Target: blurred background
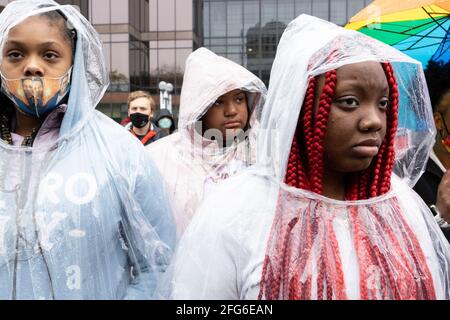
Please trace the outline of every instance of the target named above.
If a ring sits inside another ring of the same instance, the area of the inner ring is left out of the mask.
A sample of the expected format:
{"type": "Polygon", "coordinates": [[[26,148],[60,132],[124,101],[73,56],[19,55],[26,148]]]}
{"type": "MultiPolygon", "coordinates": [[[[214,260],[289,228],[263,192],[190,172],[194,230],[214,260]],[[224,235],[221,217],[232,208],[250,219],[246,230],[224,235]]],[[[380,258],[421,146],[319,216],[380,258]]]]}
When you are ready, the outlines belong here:
{"type": "MultiPolygon", "coordinates": [[[[59,4],[70,4],[78,6],[83,15],[92,23],[101,36],[103,42],[105,58],[110,69],[111,85],[97,109],[119,122],[127,116],[127,98],[130,91],[141,90],[148,90],[157,102],[164,101],[160,96],[160,83],[164,82],[172,85],[171,99],[173,115],[177,118],[179,105],[179,96],[183,80],[185,60],[192,51],[203,46],[242,65],[262,79],[268,86],[270,79],[270,71],[280,37],[289,22],[302,13],[316,16],[343,26],[357,13],[373,1],[367,0],[77,0],[71,1],[59,0],[59,4]]],[[[0,0],[0,12],[4,7],[10,0],[0,0]]]]}

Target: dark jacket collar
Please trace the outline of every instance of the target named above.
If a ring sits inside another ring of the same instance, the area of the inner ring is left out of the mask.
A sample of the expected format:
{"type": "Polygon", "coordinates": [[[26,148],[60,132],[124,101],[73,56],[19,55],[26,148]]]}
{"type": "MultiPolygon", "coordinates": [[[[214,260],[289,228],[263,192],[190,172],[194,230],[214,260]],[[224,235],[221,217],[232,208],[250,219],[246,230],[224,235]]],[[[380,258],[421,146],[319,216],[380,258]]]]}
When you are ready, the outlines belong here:
{"type": "Polygon", "coordinates": [[[427,164],[426,171],[432,174],[433,174],[441,179],[443,177],[444,173],[441,169],[435,162],[432,158],[430,158],[427,164]]]}

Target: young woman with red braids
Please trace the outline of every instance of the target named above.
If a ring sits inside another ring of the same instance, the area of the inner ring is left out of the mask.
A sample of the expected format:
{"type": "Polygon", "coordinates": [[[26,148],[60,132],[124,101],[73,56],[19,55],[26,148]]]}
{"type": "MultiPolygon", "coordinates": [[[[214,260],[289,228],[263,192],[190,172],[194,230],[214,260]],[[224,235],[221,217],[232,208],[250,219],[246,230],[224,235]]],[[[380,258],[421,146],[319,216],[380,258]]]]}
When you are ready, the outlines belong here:
{"type": "Polygon", "coordinates": [[[450,299],[450,248],[428,208],[411,188],[422,171],[431,148],[435,132],[421,64],[392,48],[357,32],[347,30],[313,17],[301,15],[288,26],[280,42],[272,71],[268,99],[262,115],[262,131],[258,137],[257,165],[224,183],[204,201],[180,242],[172,270],[171,297],[180,299],[450,299]]]}

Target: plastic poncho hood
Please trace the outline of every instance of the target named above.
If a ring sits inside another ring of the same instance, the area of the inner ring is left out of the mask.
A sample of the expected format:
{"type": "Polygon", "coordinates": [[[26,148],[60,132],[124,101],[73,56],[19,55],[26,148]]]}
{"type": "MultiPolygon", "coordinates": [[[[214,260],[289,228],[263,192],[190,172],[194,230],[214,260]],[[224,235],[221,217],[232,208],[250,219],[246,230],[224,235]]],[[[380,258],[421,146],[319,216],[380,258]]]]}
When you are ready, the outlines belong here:
{"type": "Polygon", "coordinates": [[[266,92],[265,86],[260,79],[241,66],[223,57],[217,55],[205,48],[200,48],[191,54],[186,61],[186,68],[180,100],[179,129],[185,129],[197,123],[219,97],[226,93],[237,89],[241,89],[249,93],[248,105],[250,110],[250,126],[260,119],[261,114],[266,92]]]}
{"type": "Polygon", "coordinates": [[[357,32],[351,31],[311,16],[301,15],[289,24],[281,39],[271,73],[271,81],[261,123],[263,129],[258,138],[257,164],[242,174],[225,181],[203,202],[179,243],[172,270],[171,296],[177,299],[437,299],[450,299],[450,247],[426,205],[411,188],[423,169],[433,142],[435,131],[430,103],[422,68],[419,62],[384,44],[357,32]],[[334,200],[310,191],[290,186],[284,182],[287,172],[296,169],[288,166],[293,140],[310,78],[345,65],[364,61],[391,62],[398,83],[399,97],[398,133],[395,138],[396,164],[390,191],[383,195],[364,200],[348,201],[334,200]]]}
{"type": "Polygon", "coordinates": [[[243,67],[204,48],[200,48],[192,53],[186,61],[186,68],[181,95],[178,128],[178,132],[151,145],[148,150],[161,172],[173,201],[178,230],[182,232],[194,214],[198,204],[203,197],[216,183],[233,175],[242,169],[251,165],[255,162],[256,134],[259,128],[259,121],[266,93],[266,88],[262,81],[243,67]],[[223,149],[218,141],[203,136],[198,126],[202,124],[201,119],[219,97],[235,89],[241,89],[246,93],[249,115],[249,124],[250,128],[247,132],[247,139],[235,143],[223,149]]]}
{"type": "Polygon", "coordinates": [[[433,145],[436,132],[427,87],[421,64],[396,49],[355,31],[341,29],[330,23],[316,23],[316,18],[304,15],[291,23],[285,31],[279,45],[271,74],[271,85],[267,100],[270,110],[263,113],[262,126],[265,130],[259,141],[258,152],[259,162],[271,163],[278,181],[284,180],[292,140],[300,113],[309,79],[348,64],[366,61],[392,62],[400,91],[399,122],[396,140],[396,160],[395,173],[411,186],[415,184],[424,170],[428,156],[433,145]],[[290,105],[289,112],[286,111],[286,105],[290,105]]]}
{"type": "MultiPolygon", "coordinates": [[[[10,30],[29,17],[52,10],[59,10],[77,32],[76,54],[74,58],[71,89],[67,108],[60,123],[54,123],[38,134],[51,136],[45,143],[31,147],[11,146],[0,140],[0,299],[151,299],[159,274],[165,271],[175,239],[175,231],[167,199],[157,170],[138,141],[112,120],[95,110],[109,83],[100,37],[87,20],[72,6],[59,6],[55,1],[18,1],[9,3],[0,15],[0,48],[4,47],[10,30]]],[[[0,65],[4,58],[0,56],[0,65]]]]}
{"type": "Polygon", "coordinates": [[[90,23],[76,8],[70,5],[60,5],[54,1],[26,0],[17,0],[7,5],[1,14],[0,27],[0,65],[3,59],[3,48],[7,39],[10,30],[28,18],[46,12],[58,10],[63,13],[67,20],[69,28],[74,28],[77,34],[76,51],[74,57],[74,65],[72,73],[70,96],[68,103],[68,108],[64,117],[60,132],[60,139],[62,140],[77,132],[92,114],[95,108],[100,101],[109,85],[109,77],[103,54],[102,44],[99,35],[90,23]]]}

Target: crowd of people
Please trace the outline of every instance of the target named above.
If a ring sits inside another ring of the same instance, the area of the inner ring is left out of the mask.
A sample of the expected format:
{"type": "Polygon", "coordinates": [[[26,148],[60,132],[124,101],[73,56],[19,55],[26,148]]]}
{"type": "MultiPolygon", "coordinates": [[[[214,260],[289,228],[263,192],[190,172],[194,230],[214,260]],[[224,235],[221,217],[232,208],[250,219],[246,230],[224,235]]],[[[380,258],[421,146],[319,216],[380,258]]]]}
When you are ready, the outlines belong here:
{"type": "Polygon", "coordinates": [[[362,34],[307,15],[299,16],[288,25],[279,43],[268,90],[259,78],[239,65],[202,47],[187,58],[177,123],[169,110],[158,108],[148,91],[130,92],[127,118],[119,125],[95,109],[110,83],[98,33],[76,8],[49,0],[19,0],[9,3],[0,16],[0,299],[287,299],[291,300],[322,299],[450,299],[450,134],[450,63],[430,62],[424,72],[422,64],[389,46],[362,34]]]}

